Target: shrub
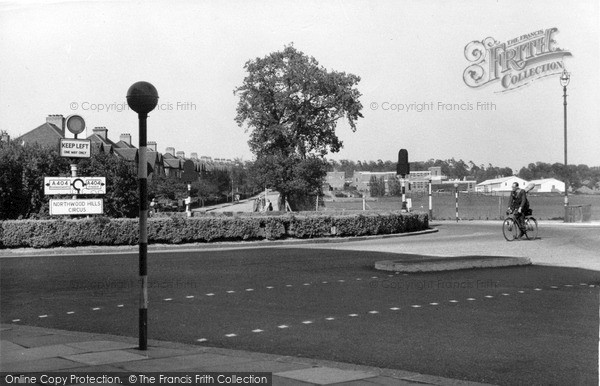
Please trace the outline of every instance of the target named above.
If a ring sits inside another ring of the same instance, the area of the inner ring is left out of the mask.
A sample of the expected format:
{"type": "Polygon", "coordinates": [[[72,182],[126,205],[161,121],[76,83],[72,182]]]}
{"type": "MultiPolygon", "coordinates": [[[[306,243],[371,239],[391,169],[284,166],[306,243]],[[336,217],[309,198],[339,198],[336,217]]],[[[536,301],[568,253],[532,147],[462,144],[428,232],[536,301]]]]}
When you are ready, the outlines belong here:
{"type": "MultiPolygon", "coordinates": [[[[210,215],[190,218],[176,216],[148,218],[148,243],[169,243],[174,244],[194,242],[231,241],[255,240],[260,239],[275,240],[287,237],[304,238],[313,238],[335,236],[355,236],[400,233],[428,229],[428,214],[390,212],[386,213],[323,214],[302,212],[293,214],[276,213],[272,216],[258,215],[253,214],[221,216],[210,215]]],[[[58,246],[99,245],[133,245],[139,241],[139,229],[138,220],[125,218],[113,219],[106,217],[95,217],[91,219],[16,220],[0,221],[0,248],[14,248],[23,247],[44,248],[58,246]]]]}

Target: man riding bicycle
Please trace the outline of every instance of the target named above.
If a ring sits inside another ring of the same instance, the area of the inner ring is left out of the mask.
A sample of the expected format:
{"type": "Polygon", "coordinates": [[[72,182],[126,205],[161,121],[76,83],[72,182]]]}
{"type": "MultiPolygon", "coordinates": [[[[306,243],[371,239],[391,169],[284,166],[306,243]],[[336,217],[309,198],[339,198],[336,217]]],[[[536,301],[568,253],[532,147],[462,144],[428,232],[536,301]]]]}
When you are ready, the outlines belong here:
{"type": "Polygon", "coordinates": [[[512,185],[512,190],[509,201],[509,205],[508,210],[514,214],[515,220],[520,229],[520,233],[519,237],[523,235],[525,231],[523,219],[530,212],[529,203],[527,197],[526,191],[519,188],[518,182],[514,182],[512,185]]]}

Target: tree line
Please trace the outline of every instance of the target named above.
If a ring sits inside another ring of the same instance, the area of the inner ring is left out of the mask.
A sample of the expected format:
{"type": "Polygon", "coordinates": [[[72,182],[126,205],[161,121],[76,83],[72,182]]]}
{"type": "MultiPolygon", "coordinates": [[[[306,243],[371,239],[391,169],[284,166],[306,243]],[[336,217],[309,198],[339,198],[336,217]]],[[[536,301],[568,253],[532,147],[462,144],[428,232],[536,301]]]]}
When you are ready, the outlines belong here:
{"type": "MultiPolygon", "coordinates": [[[[547,178],[555,178],[562,181],[568,176],[569,186],[575,189],[585,186],[591,189],[597,188],[600,181],[600,167],[590,167],[584,164],[576,165],[569,165],[566,169],[564,164],[558,163],[551,164],[542,162],[536,162],[520,169],[516,176],[528,180],[547,178]]],[[[478,183],[494,178],[511,176],[515,173],[508,167],[500,167],[489,164],[487,166],[482,164],[478,165],[471,161],[456,160],[453,158],[448,160],[431,159],[427,161],[415,162],[410,163],[411,171],[426,171],[431,167],[441,167],[441,173],[451,179],[465,179],[474,180],[478,183]]],[[[396,172],[396,162],[379,160],[375,161],[329,160],[327,170],[332,171],[344,172],[347,179],[352,177],[354,171],[378,172],[396,172]]]]}

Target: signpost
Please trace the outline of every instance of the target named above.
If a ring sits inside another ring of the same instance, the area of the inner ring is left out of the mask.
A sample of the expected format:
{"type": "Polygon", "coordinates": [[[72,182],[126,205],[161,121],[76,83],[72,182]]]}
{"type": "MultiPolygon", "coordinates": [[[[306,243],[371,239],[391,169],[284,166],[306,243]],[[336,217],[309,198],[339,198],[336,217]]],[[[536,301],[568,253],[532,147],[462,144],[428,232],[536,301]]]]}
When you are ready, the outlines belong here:
{"type": "Polygon", "coordinates": [[[50,215],[82,215],[103,214],[103,199],[51,199],[49,202],[49,207],[50,215]]]}
{"type": "Polygon", "coordinates": [[[53,199],[49,200],[49,211],[50,215],[84,215],[103,214],[103,199],[77,199],[77,195],[84,194],[106,194],[106,177],[77,177],[77,165],[74,159],[79,158],[91,158],[91,140],[77,139],[77,135],[81,133],[85,130],[85,121],[80,115],[72,115],[66,118],[66,125],[69,131],[75,135],[74,139],[61,138],[59,141],[59,153],[61,157],[66,157],[72,160],[70,165],[71,173],[71,177],[44,177],[44,195],[73,195],[73,199],[53,199]]]}
{"type": "Polygon", "coordinates": [[[106,194],[106,177],[44,177],[44,194],[49,195],[65,195],[88,194],[106,194]]]}
{"type": "Polygon", "coordinates": [[[61,157],[78,158],[91,158],[91,141],[83,139],[71,139],[61,138],[59,144],[59,152],[61,157]]]}

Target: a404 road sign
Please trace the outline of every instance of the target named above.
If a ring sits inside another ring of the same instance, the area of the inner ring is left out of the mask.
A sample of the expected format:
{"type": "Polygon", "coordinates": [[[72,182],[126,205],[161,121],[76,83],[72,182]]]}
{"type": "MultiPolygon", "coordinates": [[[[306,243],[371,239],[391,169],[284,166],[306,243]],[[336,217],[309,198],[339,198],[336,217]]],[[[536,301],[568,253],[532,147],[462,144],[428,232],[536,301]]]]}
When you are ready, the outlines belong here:
{"type": "Polygon", "coordinates": [[[89,194],[106,194],[106,177],[44,177],[44,194],[49,195],[66,195],[89,194]]]}

